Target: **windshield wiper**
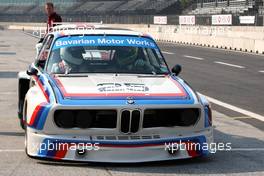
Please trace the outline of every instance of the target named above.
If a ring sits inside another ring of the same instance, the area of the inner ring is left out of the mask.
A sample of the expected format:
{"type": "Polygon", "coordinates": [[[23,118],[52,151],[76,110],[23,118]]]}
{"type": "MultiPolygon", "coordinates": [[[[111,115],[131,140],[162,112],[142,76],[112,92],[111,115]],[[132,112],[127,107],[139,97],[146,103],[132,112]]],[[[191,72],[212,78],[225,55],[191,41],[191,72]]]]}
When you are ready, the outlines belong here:
{"type": "Polygon", "coordinates": [[[151,74],[147,75],[138,75],[137,77],[141,78],[142,77],[165,77],[167,75],[161,74],[154,74],[150,75],[151,74]]]}
{"type": "Polygon", "coordinates": [[[60,74],[56,76],[61,77],[88,77],[88,73],[87,75],[81,74],[60,74]]]}

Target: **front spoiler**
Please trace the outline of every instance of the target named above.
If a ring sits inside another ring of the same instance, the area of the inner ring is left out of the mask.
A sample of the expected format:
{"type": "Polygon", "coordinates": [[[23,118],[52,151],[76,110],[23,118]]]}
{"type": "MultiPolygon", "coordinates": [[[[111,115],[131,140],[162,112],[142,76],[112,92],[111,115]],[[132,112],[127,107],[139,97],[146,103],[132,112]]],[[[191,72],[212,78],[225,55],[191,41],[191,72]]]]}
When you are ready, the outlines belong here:
{"type": "Polygon", "coordinates": [[[98,141],[90,140],[90,137],[75,137],[52,135],[46,135],[27,132],[28,143],[27,152],[29,156],[36,158],[49,159],[63,161],[97,162],[120,163],[135,163],[157,161],[171,160],[191,158],[202,156],[206,156],[209,154],[209,150],[198,149],[198,150],[185,148],[177,150],[175,150],[172,155],[168,148],[177,143],[182,145],[185,144],[186,146],[192,143],[203,145],[203,144],[207,143],[208,145],[213,142],[213,132],[212,128],[207,129],[207,130],[187,136],[162,138],[161,139],[141,140],[106,140],[98,141]],[[81,155],[76,151],[79,149],[83,149],[87,143],[85,153],[81,155]]]}

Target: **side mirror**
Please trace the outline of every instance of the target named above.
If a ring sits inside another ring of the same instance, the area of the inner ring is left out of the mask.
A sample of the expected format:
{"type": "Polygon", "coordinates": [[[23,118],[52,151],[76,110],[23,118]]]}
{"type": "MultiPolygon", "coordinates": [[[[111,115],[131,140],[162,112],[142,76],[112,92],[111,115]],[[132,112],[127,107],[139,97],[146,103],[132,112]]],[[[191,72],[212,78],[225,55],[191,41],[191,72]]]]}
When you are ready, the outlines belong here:
{"type": "Polygon", "coordinates": [[[177,65],[179,64],[175,65],[172,69],[172,73],[174,73],[177,77],[179,75],[182,70],[182,69],[181,65],[177,65]]]}
{"type": "Polygon", "coordinates": [[[35,76],[38,74],[38,70],[34,67],[32,66],[31,65],[27,71],[27,74],[30,76],[36,75],[35,76]]]}

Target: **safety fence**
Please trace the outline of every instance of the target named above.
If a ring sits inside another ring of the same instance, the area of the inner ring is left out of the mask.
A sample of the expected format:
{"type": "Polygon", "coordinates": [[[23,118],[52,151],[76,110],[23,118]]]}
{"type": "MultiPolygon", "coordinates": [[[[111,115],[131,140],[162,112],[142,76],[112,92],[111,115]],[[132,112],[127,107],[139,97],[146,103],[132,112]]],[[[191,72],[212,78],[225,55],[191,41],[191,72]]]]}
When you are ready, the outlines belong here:
{"type": "MultiPolygon", "coordinates": [[[[80,15],[69,14],[67,15],[62,16],[64,22],[78,21],[79,22],[101,22],[111,24],[154,24],[154,15],[106,15],[102,16],[98,15],[93,16],[91,15],[84,15],[86,14],[80,15]]],[[[43,22],[45,21],[47,17],[43,15],[22,15],[24,16],[18,15],[0,15],[0,22],[43,22]]],[[[240,16],[231,15],[232,21],[232,23],[227,25],[234,26],[245,26],[243,25],[252,26],[263,26],[263,16],[254,16],[254,21],[253,23],[245,24],[240,23],[240,16]]],[[[187,15],[190,16],[195,16],[195,25],[212,25],[213,21],[212,15],[187,15]]],[[[178,15],[169,15],[165,16],[167,19],[166,25],[179,25],[180,23],[180,16],[178,15]]],[[[223,16],[225,15],[224,13],[223,16]]]]}

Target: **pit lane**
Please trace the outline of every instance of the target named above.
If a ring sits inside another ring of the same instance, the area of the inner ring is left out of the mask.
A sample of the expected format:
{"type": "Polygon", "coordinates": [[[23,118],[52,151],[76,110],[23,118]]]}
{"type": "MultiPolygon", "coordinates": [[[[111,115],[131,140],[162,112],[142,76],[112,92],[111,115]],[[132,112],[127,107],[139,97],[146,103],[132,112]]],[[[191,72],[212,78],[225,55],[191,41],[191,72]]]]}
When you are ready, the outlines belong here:
{"type": "MultiPolygon", "coordinates": [[[[188,175],[207,175],[211,174],[216,175],[264,175],[264,154],[263,150],[264,144],[263,122],[256,120],[255,119],[222,107],[218,105],[214,105],[214,109],[215,141],[225,143],[232,142],[233,151],[219,151],[207,158],[201,158],[190,160],[185,160],[139,164],[106,164],[84,163],[62,163],[36,160],[28,158],[24,152],[24,132],[20,129],[17,117],[17,81],[14,74],[21,70],[25,70],[33,60],[35,55],[35,45],[38,40],[19,31],[12,31],[6,30],[0,32],[0,40],[11,47],[0,48],[0,52],[11,52],[16,54],[10,55],[0,55],[0,104],[1,102],[0,111],[0,175],[91,175],[188,175]]],[[[188,46],[170,45],[160,44],[162,50],[166,51],[171,54],[164,54],[167,59],[170,66],[178,63],[183,65],[183,71],[181,76],[187,80],[195,89],[204,94],[218,99],[262,115],[264,115],[263,108],[263,96],[259,93],[263,91],[263,74],[257,71],[263,69],[263,63],[262,56],[245,55],[243,59],[239,60],[242,56],[238,53],[206,49],[202,48],[193,48],[188,46]],[[214,62],[222,58],[226,60],[219,61],[244,66],[245,68],[235,68],[225,65],[218,65],[214,62]],[[205,60],[192,59],[182,56],[187,55],[202,58],[205,60]],[[249,79],[250,83],[239,80],[242,76],[245,79],[249,79]],[[210,62],[209,58],[218,58],[210,62]],[[245,99],[241,98],[243,94],[245,99]],[[238,62],[234,62],[237,58],[238,62]]]]}

